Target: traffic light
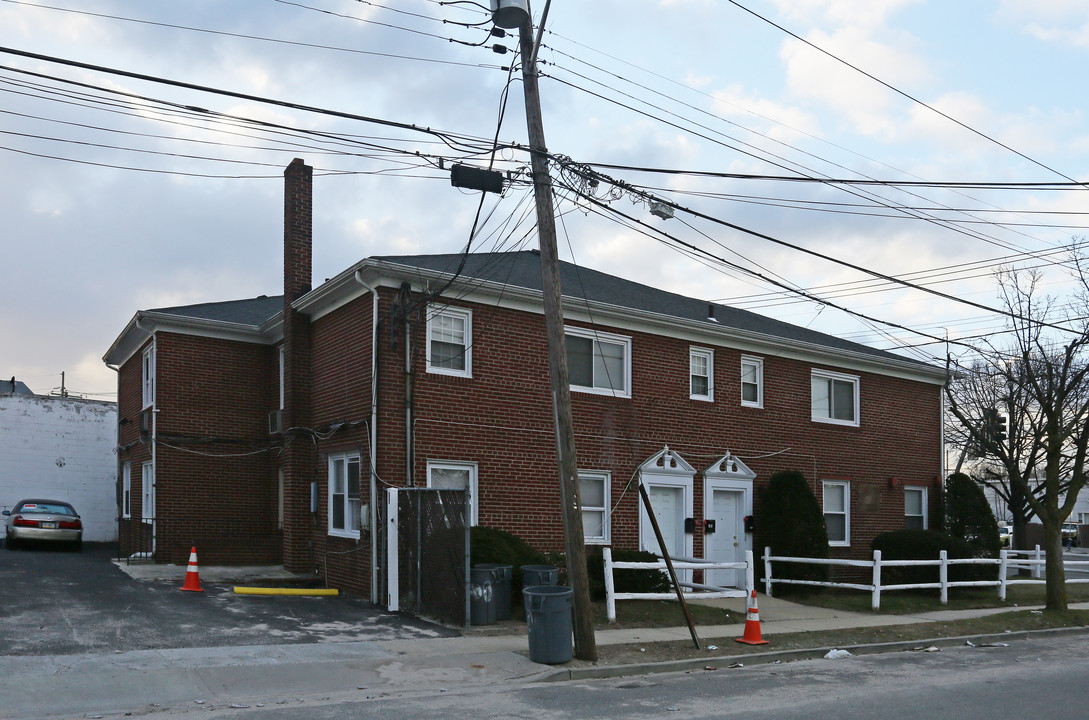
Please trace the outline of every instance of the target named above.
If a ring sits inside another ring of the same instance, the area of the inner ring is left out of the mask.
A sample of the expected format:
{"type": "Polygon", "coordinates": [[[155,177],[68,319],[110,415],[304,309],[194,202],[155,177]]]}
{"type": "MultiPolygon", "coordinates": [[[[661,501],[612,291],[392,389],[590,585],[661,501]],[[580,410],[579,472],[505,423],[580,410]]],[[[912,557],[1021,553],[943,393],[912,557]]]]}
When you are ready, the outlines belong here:
{"type": "Polygon", "coordinates": [[[996,444],[1000,444],[1005,442],[1008,436],[1008,418],[1005,416],[997,414],[997,411],[992,411],[995,412],[994,419],[995,421],[993,437],[996,444]]]}

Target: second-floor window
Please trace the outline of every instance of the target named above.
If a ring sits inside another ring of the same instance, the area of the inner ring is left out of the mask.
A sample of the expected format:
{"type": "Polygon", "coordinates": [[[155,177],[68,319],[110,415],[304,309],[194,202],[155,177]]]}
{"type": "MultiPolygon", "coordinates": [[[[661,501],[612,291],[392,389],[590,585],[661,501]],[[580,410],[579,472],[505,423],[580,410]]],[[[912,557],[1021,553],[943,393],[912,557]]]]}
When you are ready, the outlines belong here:
{"type": "Polygon", "coordinates": [[[752,407],[763,407],[763,359],[750,357],[741,357],[741,405],[752,407]]]}
{"type": "Polygon", "coordinates": [[[631,397],[631,341],[628,337],[579,328],[567,327],[565,331],[570,385],[572,390],[623,397],[631,397]]]}
{"type": "Polygon", "coordinates": [[[813,370],[811,382],[812,388],[812,418],[815,421],[858,426],[859,422],[859,377],[819,370],[813,370]]]}
{"type": "Polygon", "coordinates": [[[427,371],[433,373],[472,377],[472,315],[470,309],[447,307],[432,308],[429,312],[427,322],[427,371]]]}
{"type": "Polygon", "coordinates": [[[701,348],[690,348],[690,398],[696,400],[713,401],[713,350],[701,348]]]}
{"type": "Polygon", "coordinates": [[[142,362],[142,396],[143,408],[151,407],[155,401],[155,346],[153,344],[143,351],[142,362]]]}

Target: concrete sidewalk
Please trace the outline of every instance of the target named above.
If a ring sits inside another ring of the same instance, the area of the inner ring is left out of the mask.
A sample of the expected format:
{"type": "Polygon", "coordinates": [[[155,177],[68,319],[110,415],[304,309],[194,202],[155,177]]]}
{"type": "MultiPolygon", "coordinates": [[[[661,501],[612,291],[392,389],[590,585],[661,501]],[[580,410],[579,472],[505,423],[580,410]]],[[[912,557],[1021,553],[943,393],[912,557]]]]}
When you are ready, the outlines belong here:
{"type": "MultiPolygon", "coordinates": [[[[0,718],[42,718],[47,710],[54,717],[77,715],[91,716],[172,708],[217,708],[292,705],[373,698],[404,693],[455,692],[491,685],[599,675],[602,668],[580,662],[554,667],[529,661],[525,624],[507,623],[465,630],[461,637],[141,651],[87,655],[0,657],[0,697],[4,697],[0,718]]],[[[980,616],[1008,610],[1001,609],[942,611],[909,616],[856,613],[801,605],[772,597],[758,596],[762,634],[898,625],[980,616]]],[[[600,646],[690,639],[688,628],[599,629],[595,637],[600,646]]],[[[202,581],[221,582],[276,579],[275,569],[222,569],[201,567],[202,581]]],[[[146,566],[129,574],[146,579],[162,573],[162,579],[177,581],[186,569],[173,566],[146,566]]],[[[742,636],[744,622],[730,625],[696,628],[701,638],[742,636]]],[[[637,674],[661,668],[631,666],[603,668],[611,675],[637,674]]],[[[745,599],[711,601],[744,616],[745,599]]]]}

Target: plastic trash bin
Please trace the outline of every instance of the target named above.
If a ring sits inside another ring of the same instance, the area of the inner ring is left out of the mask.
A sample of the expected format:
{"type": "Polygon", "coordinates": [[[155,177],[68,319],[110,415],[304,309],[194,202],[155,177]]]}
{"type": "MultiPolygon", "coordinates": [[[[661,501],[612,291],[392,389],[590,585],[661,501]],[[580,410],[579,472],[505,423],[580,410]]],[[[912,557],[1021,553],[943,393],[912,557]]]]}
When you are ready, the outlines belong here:
{"type": "Polygon", "coordinates": [[[531,661],[544,664],[561,664],[571,661],[573,653],[573,589],[565,586],[547,585],[524,587],[523,594],[528,629],[529,655],[531,661]]]}
{"type": "Polygon", "coordinates": [[[511,600],[513,569],[512,565],[492,563],[479,563],[474,568],[493,570],[493,589],[496,607],[496,619],[500,621],[511,619],[511,600]]]}
{"type": "Polygon", "coordinates": [[[495,624],[497,620],[496,608],[495,575],[491,569],[473,568],[470,571],[470,625],[488,625],[495,624]]]}
{"type": "Polygon", "coordinates": [[[524,565],[520,567],[522,574],[522,585],[523,589],[528,587],[535,586],[558,585],[559,571],[557,567],[546,565],[524,565]]]}

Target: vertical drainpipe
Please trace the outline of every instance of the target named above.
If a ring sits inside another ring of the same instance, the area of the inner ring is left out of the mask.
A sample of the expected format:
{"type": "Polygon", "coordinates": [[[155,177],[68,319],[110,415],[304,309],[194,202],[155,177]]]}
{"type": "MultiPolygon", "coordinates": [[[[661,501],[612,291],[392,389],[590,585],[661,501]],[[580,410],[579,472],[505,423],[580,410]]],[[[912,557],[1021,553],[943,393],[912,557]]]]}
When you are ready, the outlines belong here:
{"type": "Polygon", "coordinates": [[[368,285],[362,278],[362,270],[357,270],[354,276],[356,281],[372,294],[372,306],[371,391],[371,413],[369,430],[370,504],[370,521],[371,569],[370,597],[372,603],[377,605],[379,601],[378,544],[378,519],[377,452],[378,390],[377,376],[378,326],[379,299],[376,286],[368,285]]]}

